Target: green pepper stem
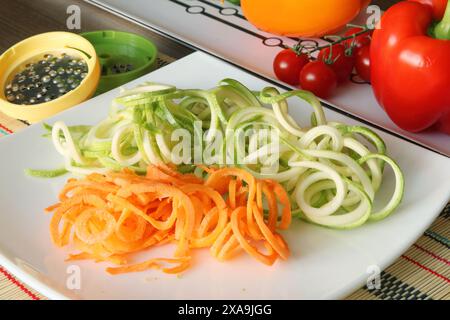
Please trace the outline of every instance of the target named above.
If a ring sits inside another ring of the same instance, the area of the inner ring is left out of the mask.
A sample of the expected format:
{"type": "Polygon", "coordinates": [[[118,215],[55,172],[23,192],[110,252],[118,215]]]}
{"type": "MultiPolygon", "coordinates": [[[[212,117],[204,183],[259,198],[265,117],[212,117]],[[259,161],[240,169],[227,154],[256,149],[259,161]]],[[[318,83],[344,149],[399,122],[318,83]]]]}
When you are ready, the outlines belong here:
{"type": "Polygon", "coordinates": [[[448,0],[448,1],[445,13],[442,21],[444,21],[450,23],[450,0],[448,0]]]}
{"type": "Polygon", "coordinates": [[[435,38],[439,39],[450,40],[450,0],[448,0],[448,1],[445,13],[443,18],[435,27],[434,32],[435,38]]]}

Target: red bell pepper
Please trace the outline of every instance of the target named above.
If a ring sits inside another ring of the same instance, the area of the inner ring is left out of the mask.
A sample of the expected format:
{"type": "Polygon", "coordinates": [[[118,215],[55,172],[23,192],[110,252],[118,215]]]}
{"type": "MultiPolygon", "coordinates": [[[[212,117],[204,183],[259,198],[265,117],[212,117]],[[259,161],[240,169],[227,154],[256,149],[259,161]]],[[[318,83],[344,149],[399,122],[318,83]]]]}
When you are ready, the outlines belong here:
{"type": "Polygon", "coordinates": [[[434,0],[408,0],[411,1],[421,3],[427,5],[432,9],[433,13],[433,18],[437,21],[441,20],[444,15],[445,9],[446,11],[447,1],[445,0],[438,0],[440,1],[434,0]]]}
{"type": "Polygon", "coordinates": [[[393,121],[401,128],[413,132],[418,132],[434,126],[450,135],[450,0],[412,0],[398,3],[387,10],[383,16],[379,26],[374,32],[371,48],[371,62],[372,70],[371,80],[376,98],[393,121]]]}

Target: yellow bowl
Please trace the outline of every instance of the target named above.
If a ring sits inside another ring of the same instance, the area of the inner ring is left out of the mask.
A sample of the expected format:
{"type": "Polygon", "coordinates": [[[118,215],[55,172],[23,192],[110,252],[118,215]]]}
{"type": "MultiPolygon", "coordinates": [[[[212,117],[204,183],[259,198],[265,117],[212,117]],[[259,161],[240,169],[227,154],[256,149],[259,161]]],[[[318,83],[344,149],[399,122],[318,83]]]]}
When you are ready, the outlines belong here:
{"type": "Polygon", "coordinates": [[[66,32],[50,32],[34,36],[20,42],[10,48],[0,56],[0,110],[12,117],[34,123],[38,122],[53,115],[78,104],[92,97],[96,90],[100,77],[100,64],[94,48],[89,41],[78,35],[66,32]],[[52,101],[34,105],[17,105],[6,100],[5,93],[5,87],[12,77],[23,69],[25,64],[32,62],[46,54],[60,54],[64,53],[84,60],[88,66],[88,73],[77,88],[52,101]]]}

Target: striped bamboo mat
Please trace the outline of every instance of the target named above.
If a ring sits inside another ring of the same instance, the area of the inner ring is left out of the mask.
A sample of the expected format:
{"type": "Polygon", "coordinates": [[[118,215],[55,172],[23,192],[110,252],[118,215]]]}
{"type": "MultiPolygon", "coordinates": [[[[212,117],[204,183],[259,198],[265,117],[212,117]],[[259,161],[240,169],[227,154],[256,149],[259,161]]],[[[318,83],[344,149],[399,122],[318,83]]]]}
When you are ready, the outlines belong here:
{"type": "MultiPolygon", "coordinates": [[[[392,300],[403,299],[424,300],[435,299],[450,300],[450,203],[434,223],[415,244],[394,263],[381,273],[380,289],[370,290],[366,287],[360,289],[346,299],[392,300]]],[[[40,300],[46,298],[19,281],[0,266],[0,300],[6,299],[29,300],[40,300]]],[[[10,118],[0,112],[0,137],[14,133],[27,126],[27,123],[10,118]]],[[[160,67],[170,63],[173,59],[166,56],[160,56],[158,63],[160,67]]]]}

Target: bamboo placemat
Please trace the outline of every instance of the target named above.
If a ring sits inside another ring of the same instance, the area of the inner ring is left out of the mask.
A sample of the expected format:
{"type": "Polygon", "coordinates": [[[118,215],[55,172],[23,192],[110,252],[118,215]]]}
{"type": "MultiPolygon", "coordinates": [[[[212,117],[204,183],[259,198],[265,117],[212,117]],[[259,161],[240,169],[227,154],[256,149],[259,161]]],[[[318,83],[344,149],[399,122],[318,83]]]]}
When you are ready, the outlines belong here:
{"type": "MultiPolygon", "coordinates": [[[[391,300],[407,299],[412,300],[428,300],[433,299],[450,300],[450,202],[433,224],[413,246],[407,251],[394,263],[381,273],[381,289],[370,290],[366,287],[360,289],[346,299],[391,300]]],[[[0,266],[0,300],[6,299],[23,300],[40,300],[46,298],[19,281],[0,266]]],[[[0,112],[0,137],[14,133],[26,127],[27,123],[9,117],[0,112]]],[[[167,56],[160,55],[158,62],[159,68],[175,60],[167,56]]]]}

